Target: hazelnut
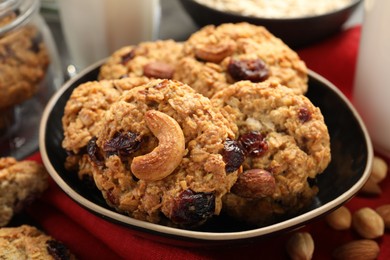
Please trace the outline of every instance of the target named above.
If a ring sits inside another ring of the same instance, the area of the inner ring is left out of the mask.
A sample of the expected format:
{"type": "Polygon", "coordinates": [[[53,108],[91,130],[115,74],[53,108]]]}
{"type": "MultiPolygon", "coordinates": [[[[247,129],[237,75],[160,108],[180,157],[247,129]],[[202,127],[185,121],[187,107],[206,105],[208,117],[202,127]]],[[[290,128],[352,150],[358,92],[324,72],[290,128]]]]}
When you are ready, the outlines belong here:
{"type": "Polygon", "coordinates": [[[242,172],[244,173],[240,174],[236,182],[232,188],[232,192],[242,197],[249,198],[262,198],[267,196],[271,196],[274,192],[276,187],[276,182],[274,176],[269,172],[265,170],[261,169],[253,169],[242,172]]]}
{"type": "Polygon", "coordinates": [[[151,78],[170,79],[172,79],[174,72],[174,67],[169,64],[163,62],[155,61],[157,62],[153,62],[146,64],[143,68],[143,72],[144,76],[151,78]]]}

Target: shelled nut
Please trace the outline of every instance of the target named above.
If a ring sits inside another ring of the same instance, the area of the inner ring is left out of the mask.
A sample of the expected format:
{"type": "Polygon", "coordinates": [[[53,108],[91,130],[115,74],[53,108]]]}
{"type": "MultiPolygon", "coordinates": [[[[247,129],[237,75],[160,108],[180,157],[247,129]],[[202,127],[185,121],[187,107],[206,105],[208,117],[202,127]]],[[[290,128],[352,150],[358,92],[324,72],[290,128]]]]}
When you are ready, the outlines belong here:
{"type": "Polygon", "coordinates": [[[376,208],[376,212],[381,216],[384,222],[386,228],[389,229],[390,229],[390,204],[387,204],[380,206],[376,208]]]}
{"type": "Polygon", "coordinates": [[[374,210],[368,207],[364,207],[355,212],[352,216],[352,225],[356,232],[364,238],[371,239],[381,237],[384,233],[384,222],[381,216],[374,210]]]}
{"type": "Polygon", "coordinates": [[[370,178],[375,182],[378,183],[382,181],[386,178],[388,169],[388,165],[387,165],[386,161],[379,157],[375,156],[374,155],[373,162],[370,178]]]}
{"type": "Polygon", "coordinates": [[[333,252],[333,256],[335,259],[352,260],[370,260],[375,259],[378,257],[380,250],[378,243],[372,240],[366,239],[360,239],[362,240],[357,240],[349,242],[337,248],[333,252]]]}
{"type": "Polygon", "coordinates": [[[312,259],[312,258],[314,251],[314,242],[310,233],[306,232],[298,232],[294,234],[293,234],[287,242],[286,247],[287,252],[291,259],[296,260],[307,260],[312,259]]]}
{"type": "Polygon", "coordinates": [[[341,206],[341,207],[337,209],[331,213],[326,216],[325,219],[328,225],[334,229],[337,230],[345,230],[350,228],[352,220],[352,216],[348,208],[344,206],[341,206]]]}
{"type": "Polygon", "coordinates": [[[360,191],[361,194],[372,196],[376,196],[381,194],[382,192],[382,191],[378,183],[374,181],[370,176],[369,178],[363,186],[360,191]]]}

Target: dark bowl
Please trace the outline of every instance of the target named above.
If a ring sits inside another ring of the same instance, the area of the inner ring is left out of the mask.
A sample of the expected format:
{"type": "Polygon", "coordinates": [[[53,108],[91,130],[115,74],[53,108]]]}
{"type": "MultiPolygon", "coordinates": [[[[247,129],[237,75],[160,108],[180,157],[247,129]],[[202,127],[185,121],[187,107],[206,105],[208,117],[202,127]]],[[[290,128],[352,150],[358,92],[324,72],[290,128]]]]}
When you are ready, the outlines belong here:
{"type": "Polygon", "coordinates": [[[322,216],[342,205],[356,194],[366,181],[369,176],[372,163],[373,149],[366,129],[361,119],[347,98],[334,86],[324,78],[310,71],[309,76],[309,90],[307,95],[315,105],[321,109],[329,129],[331,140],[332,161],[326,170],[318,179],[319,192],[312,205],[301,214],[287,218],[281,222],[261,228],[239,224],[228,218],[223,216],[218,217],[198,230],[185,230],[141,221],[118,213],[107,205],[99,192],[88,188],[79,181],[75,173],[68,172],[64,167],[66,152],[61,146],[63,138],[63,130],[61,121],[64,111],[64,107],[72,92],[80,83],[96,80],[101,61],[91,66],[69,81],[53,96],[46,107],[41,121],[39,142],[43,162],[51,176],[61,189],[75,201],[88,210],[102,218],[127,227],[137,234],[152,239],[177,245],[195,246],[202,245],[212,246],[216,245],[239,244],[251,242],[294,229],[322,216]]]}
{"type": "Polygon", "coordinates": [[[363,0],[354,0],[349,4],[343,8],[335,11],[326,13],[321,15],[281,19],[249,17],[217,10],[201,4],[193,0],[179,0],[185,10],[191,17],[196,24],[200,27],[211,24],[218,25],[225,23],[229,23],[246,22],[257,25],[261,25],[265,27],[272,33],[283,40],[288,45],[292,48],[300,48],[324,39],[339,31],[361,2],[363,0]]]}

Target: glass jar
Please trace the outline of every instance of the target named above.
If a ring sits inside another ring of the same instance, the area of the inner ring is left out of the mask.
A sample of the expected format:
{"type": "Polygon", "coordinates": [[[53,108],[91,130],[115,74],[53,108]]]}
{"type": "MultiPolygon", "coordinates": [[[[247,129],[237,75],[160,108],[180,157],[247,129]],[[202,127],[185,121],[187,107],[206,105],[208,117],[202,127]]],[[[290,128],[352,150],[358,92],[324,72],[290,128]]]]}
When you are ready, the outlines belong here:
{"type": "Polygon", "coordinates": [[[39,0],[0,0],[0,157],[11,156],[21,159],[38,150],[38,136],[40,119],[46,103],[63,82],[63,76],[58,53],[51,32],[39,13],[39,0]]]}

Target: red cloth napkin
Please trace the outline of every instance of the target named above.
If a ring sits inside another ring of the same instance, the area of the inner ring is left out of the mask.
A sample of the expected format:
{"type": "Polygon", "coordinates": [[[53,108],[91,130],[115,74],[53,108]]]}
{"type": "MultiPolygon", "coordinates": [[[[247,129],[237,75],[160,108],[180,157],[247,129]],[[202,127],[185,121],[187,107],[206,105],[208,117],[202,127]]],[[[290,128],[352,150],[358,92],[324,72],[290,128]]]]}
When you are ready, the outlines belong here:
{"type": "MultiPolygon", "coordinates": [[[[188,260],[195,259],[241,259],[245,258],[252,259],[284,259],[288,258],[284,249],[286,241],[292,233],[286,234],[242,246],[230,246],[214,248],[181,247],[163,243],[143,237],[131,229],[106,221],[92,214],[71,200],[55,183],[51,182],[50,188],[41,199],[29,208],[29,215],[49,234],[62,241],[81,259],[184,259],[188,260]]],[[[322,75],[336,85],[349,97],[351,96],[360,31],[360,27],[355,27],[345,31],[334,37],[321,43],[298,51],[300,55],[310,69],[322,75]]],[[[335,231],[328,227],[324,220],[319,220],[303,228],[312,234],[315,244],[314,259],[330,259],[332,251],[335,247],[358,237],[352,230],[344,231],[335,231]]],[[[384,192],[380,197],[366,198],[357,196],[348,202],[347,206],[352,212],[364,206],[374,207],[390,202],[390,176],[380,185],[384,192]]],[[[381,253],[379,259],[390,259],[390,235],[388,230],[384,237],[378,240],[381,248],[381,253]]],[[[28,159],[41,161],[39,153],[28,159]]]]}

